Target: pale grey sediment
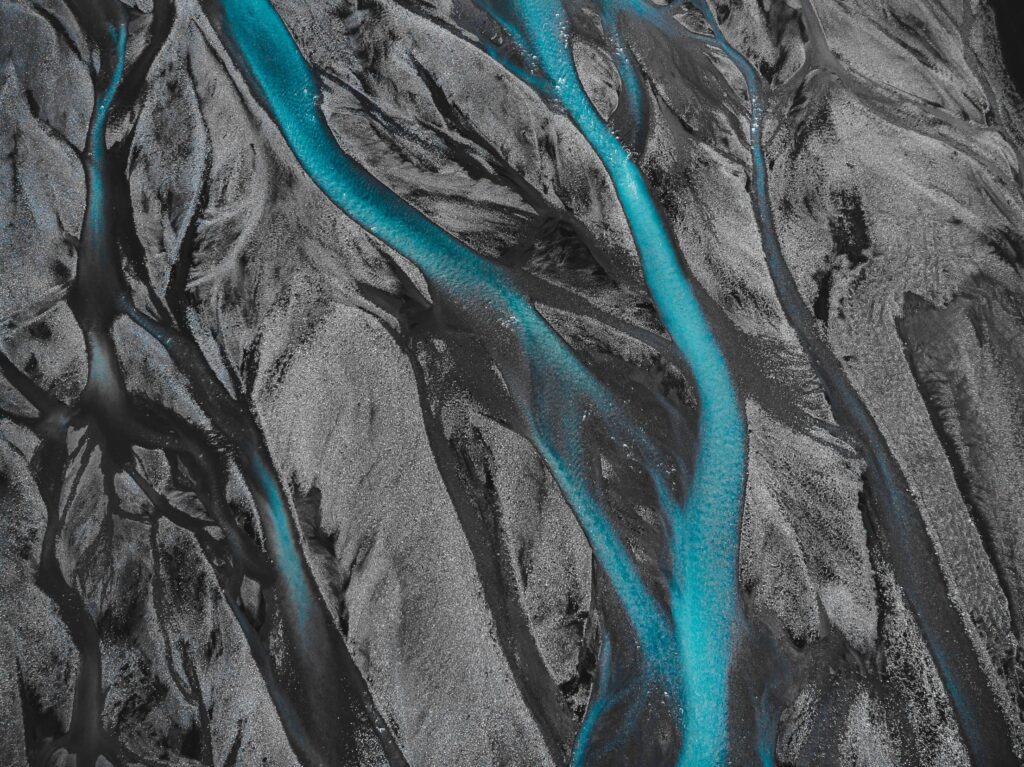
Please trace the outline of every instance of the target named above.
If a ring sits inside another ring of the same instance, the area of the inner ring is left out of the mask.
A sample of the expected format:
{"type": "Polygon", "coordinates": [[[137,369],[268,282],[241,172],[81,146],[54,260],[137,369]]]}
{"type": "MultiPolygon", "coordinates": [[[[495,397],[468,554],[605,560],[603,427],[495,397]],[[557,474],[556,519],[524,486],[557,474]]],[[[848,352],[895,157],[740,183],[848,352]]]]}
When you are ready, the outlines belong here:
{"type": "MultiPolygon", "coordinates": [[[[0,637],[0,764],[32,764],[79,749],[116,764],[313,765],[326,728],[288,722],[320,695],[351,699],[355,732],[337,752],[355,764],[564,765],[598,688],[602,638],[612,638],[613,713],[592,734],[594,764],[666,763],[685,735],[632,647],[635,632],[527,426],[506,371],[527,369],[499,323],[473,322],[407,259],[350,219],[310,181],[225,41],[214,3],[175,2],[166,31],[148,3],[127,10],[127,72],[158,41],[140,83],[124,86],[103,137],[122,169],[113,258],[134,310],[181,335],[163,339],[121,303],[108,333],[129,405],[104,409],[81,398],[91,379],[75,276],[84,259],[87,147],[102,41],[57,0],[0,5],[0,352],[0,637]],[[298,660],[280,591],[257,480],[260,461],[272,468],[316,604],[316,622],[344,679],[318,679],[298,660]],[[75,688],[97,658],[103,697],[95,734],[75,712],[75,688]],[[46,566],[47,529],[67,594],[46,566]],[[88,626],[66,617],[81,606],[95,625],[96,656],[88,626]]],[[[902,469],[944,576],[935,585],[956,609],[1018,762],[1024,738],[1020,632],[1024,614],[1024,532],[1018,511],[1024,455],[1024,211],[1021,100],[988,3],[774,1],[714,5],[723,33],[763,78],[767,178],[782,254],[814,323],[902,469]]],[[[747,91],[734,65],[695,37],[708,29],[684,2],[650,17],[623,11],[615,33],[639,73],[643,100],[630,102],[601,3],[567,3],[575,63],[586,92],[644,171],[733,376],[748,430],[729,690],[730,760],[741,765],[771,756],[776,765],[970,764],[963,732],[884,540],[873,530],[858,436],[839,425],[815,367],[777,299],[751,203],[747,91]]],[[[700,410],[691,375],[652,305],[625,215],[600,160],[483,3],[274,3],[318,80],[324,113],[342,151],[479,256],[508,266],[515,286],[609,393],[626,427],[614,434],[603,412],[577,424],[586,476],[654,601],[667,606],[670,555],[649,468],[621,434],[642,433],[688,477],[700,410]]]]}

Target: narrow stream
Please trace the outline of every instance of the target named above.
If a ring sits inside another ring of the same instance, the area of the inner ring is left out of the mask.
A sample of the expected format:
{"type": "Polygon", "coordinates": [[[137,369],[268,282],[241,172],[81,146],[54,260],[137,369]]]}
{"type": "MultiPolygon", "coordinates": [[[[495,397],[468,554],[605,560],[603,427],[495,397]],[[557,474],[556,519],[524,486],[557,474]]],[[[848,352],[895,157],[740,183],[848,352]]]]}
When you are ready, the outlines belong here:
{"type": "Polygon", "coordinates": [[[872,499],[868,513],[872,525],[888,549],[889,560],[913,612],[951,702],[974,764],[1017,764],[1005,719],[966,627],[966,617],[959,613],[949,595],[949,587],[919,508],[910,491],[905,475],[868,408],[851,384],[838,359],[820,333],[783,256],[771,206],[767,167],[762,140],[765,118],[765,99],[760,79],[751,63],[728,42],[706,0],[689,0],[702,13],[713,33],[713,44],[734,64],[744,78],[750,103],[749,140],[753,176],[752,197],[766,261],[780,304],[820,379],[837,422],[856,436],[867,464],[866,478],[872,499]]]}
{"type": "MultiPolygon", "coordinates": [[[[89,379],[73,414],[87,426],[84,444],[102,446],[107,471],[133,473],[135,446],[190,456],[202,477],[196,493],[223,533],[229,561],[218,573],[228,602],[252,651],[293,747],[305,765],[328,765],[369,755],[380,756],[396,767],[406,764],[373,705],[373,701],[320,594],[306,561],[289,505],[258,429],[244,403],[228,395],[193,340],[165,315],[152,316],[136,307],[122,271],[122,256],[132,248],[133,227],[125,150],[131,138],[107,145],[108,120],[123,87],[151,63],[161,40],[155,27],[150,44],[127,67],[128,15],[120,2],[73,3],[71,8],[99,54],[102,65],[96,76],[95,102],[84,154],[87,198],[76,274],[67,300],[86,341],[89,379]],[[204,434],[157,404],[139,404],[145,395],[128,391],[115,348],[113,325],[119,316],[126,316],[161,344],[222,439],[235,448],[234,455],[259,516],[267,553],[240,529],[225,496],[221,459],[204,434]],[[255,616],[243,610],[239,590],[245,577],[258,587],[265,614],[255,616]],[[271,649],[270,637],[281,642],[271,649]]],[[[157,18],[170,22],[170,8],[157,18]]]]}

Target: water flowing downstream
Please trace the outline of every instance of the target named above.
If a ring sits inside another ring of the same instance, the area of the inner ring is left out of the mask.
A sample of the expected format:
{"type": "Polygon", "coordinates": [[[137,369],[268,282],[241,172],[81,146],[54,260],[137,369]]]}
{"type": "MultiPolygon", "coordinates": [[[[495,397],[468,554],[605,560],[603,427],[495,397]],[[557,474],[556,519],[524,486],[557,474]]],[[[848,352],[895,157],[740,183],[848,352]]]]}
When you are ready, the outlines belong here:
{"type": "MultiPolygon", "coordinates": [[[[693,477],[681,518],[673,520],[673,577],[672,612],[682,663],[684,745],[680,764],[723,762],[727,751],[727,687],[736,580],[736,554],[743,485],[745,438],[743,421],[727,364],[680,264],[680,256],[636,164],[593,107],[579,79],[568,44],[569,30],[564,11],[557,4],[522,1],[511,4],[507,14],[528,54],[532,56],[556,96],[600,158],[612,180],[631,229],[648,286],[667,330],[693,371],[700,402],[699,448],[693,477]]],[[[635,77],[626,77],[625,87],[637,85],[635,77]]],[[[619,66],[630,69],[622,53],[619,66]]]]}
{"type": "Polygon", "coordinates": [[[14,0],[0,5],[0,113],[0,609],[0,764],[171,765],[678,767],[899,764],[1024,765],[1023,523],[1012,507],[1024,484],[1012,469],[1024,459],[1024,187],[1020,182],[1024,122],[995,41],[997,1],[850,0],[841,3],[680,0],[355,0],[327,6],[278,0],[14,0]]]}

